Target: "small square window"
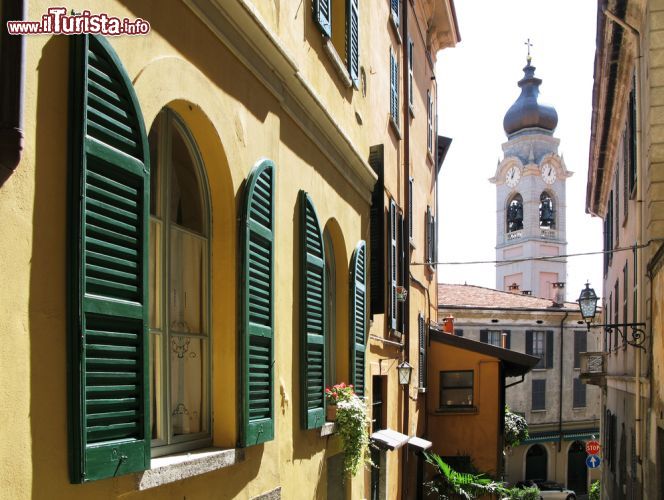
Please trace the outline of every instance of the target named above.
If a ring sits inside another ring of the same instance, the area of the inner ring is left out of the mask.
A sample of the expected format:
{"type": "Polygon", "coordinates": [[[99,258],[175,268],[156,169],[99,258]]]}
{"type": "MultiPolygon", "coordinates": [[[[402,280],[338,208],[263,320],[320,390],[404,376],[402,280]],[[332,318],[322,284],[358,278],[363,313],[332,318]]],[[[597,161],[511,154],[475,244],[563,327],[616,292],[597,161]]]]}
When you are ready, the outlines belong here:
{"type": "Polygon", "coordinates": [[[473,396],[474,374],[472,370],[470,371],[446,371],[440,372],[440,408],[469,408],[473,406],[474,399],[473,396]]]}

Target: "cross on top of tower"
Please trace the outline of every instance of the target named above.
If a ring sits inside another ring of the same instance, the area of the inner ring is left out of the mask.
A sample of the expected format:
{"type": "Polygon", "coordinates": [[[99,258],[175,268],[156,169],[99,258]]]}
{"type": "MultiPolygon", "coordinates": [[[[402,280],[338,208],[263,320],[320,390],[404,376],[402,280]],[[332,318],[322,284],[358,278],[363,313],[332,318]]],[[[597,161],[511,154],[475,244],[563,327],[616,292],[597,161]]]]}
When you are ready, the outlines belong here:
{"type": "Polygon", "coordinates": [[[530,50],[533,45],[530,40],[530,38],[529,37],[525,43],[523,44],[527,46],[527,61],[529,65],[531,63],[532,57],[530,51],[530,50]]]}

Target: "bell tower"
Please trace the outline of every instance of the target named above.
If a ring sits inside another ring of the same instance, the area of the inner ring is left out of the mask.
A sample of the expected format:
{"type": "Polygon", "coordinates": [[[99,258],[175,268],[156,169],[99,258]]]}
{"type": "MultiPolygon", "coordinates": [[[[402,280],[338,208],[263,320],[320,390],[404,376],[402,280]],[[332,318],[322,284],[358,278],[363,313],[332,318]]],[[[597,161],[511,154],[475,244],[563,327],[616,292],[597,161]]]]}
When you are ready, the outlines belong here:
{"type": "Polygon", "coordinates": [[[558,119],[556,109],[538,102],[539,90],[542,80],[535,77],[535,69],[528,54],[523,78],[517,83],[522,92],[505,115],[503,125],[508,140],[502,145],[503,159],[499,161],[494,176],[489,180],[496,185],[497,194],[496,273],[496,289],[529,294],[558,301],[566,280],[566,261],[564,257],[556,258],[566,254],[566,196],[565,181],[574,173],[567,170],[563,159],[558,153],[559,139],[553,135],[558,119]]]}

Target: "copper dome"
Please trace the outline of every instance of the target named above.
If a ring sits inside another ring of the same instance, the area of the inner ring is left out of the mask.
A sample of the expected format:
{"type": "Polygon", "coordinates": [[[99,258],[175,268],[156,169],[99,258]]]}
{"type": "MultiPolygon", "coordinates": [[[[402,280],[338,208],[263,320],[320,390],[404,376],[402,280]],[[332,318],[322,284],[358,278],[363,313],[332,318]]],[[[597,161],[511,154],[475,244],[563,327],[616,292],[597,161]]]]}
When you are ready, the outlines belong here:
{"type": "Polygon", "coordinates": [[[538,103],[539,87],[543,80],[534,77],[535,67],[530,64],[530,58],[527,64],[523,69],[524,77],[517,83],[521,89],[521,93],[519,97],[509,109],[505,115],[503,125],[505,132],[509,136],[521,130],[529,128],[538,128],[553,132],[557,126],[558,118],[557,112],[553,107],[538,103]]]}

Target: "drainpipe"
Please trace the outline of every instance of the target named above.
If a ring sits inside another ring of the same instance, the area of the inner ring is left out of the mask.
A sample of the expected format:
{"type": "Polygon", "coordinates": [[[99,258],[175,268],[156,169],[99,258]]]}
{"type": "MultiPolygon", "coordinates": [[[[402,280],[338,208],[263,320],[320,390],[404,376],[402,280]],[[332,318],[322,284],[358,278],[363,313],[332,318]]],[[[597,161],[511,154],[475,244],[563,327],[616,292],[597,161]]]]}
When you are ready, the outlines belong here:
{"type": "Polygon", "coordinates": [[[0,186],[9,178],[20,162],[23,145],[23,103],[25,75],[25,36],[9,35],[6,26],[6,20],[25,20],[27,12],[27,2],[23,0],[2,1],[2,11],[0,15],[2,22],[0,37],[0,98],[0,186]]]}
{"type": "Polygon", "coordinates": [[[569,312],[566,312],[563,318],[560,323],[560,361],[559,365],[560,369],[559,396],[559,405],[558,428],[559,433],[558,446],[558,453],[560,453],[562,449],[562,439],[563,435],[562,430],[562,422],[563,380],[563,361],[564,355],[563,351],[564,343],[564,323],[568,316],[569,316],[569,312]]]}
{"type": "MultiPolygon", "coordinates": [[[[409,130],[410,126],[409,103],[408,97],[410,90],[408,75],[408,17],[409,3],[404,0],[402,4],[402,19],[403,41],[402,46],[403,62],[402,66],[403,76],[403,115],[404,139],[403,146],[404,154],[403,175],[404,209],[405,219],[408,224],[411,219],[409,192],[410,162],[410,149],[409,130]]],[[[404,304],[404,335],[405,339],[404,360],[409,362],[410,354],[410,301],[409,297],[410,255],[410,249],[406,247],[405,252],[406,257],[401,264],[405,266],[403,274],[404,278],[403,286],[406,290],[407,298],[404,304]]],[[[408,450],[406,446],[403,451],[402,470],[402,498],[408,498],[408,450]]],[[[406,392],[404,396],[404,408],[402,433],[409,436],[410,384],[406,388],[406,392]]]]}

